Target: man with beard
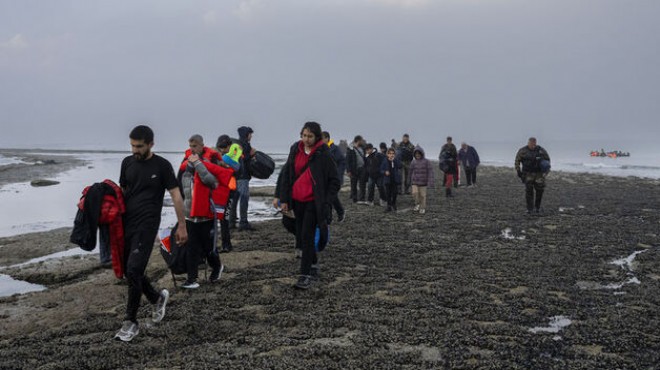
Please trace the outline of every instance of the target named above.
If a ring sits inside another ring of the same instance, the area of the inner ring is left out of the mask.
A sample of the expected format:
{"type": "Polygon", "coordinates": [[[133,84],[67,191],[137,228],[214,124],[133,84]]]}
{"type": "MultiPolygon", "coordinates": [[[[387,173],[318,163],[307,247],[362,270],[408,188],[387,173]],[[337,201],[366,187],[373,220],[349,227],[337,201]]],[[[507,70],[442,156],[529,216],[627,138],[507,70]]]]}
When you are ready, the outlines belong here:
{"type": "Polygon", "coordinates": [[[186,243],[188,238],[183,209],[183,201],[172,166],[167,160],[155,154],[151,150],[154,144],[154,133],[148,126],[141,125],[134,128],[129,135],[133,154],[122,161],[119,183],[123,191],[126,210],[124,217],[125,251],[126,263],[124,271],[128,286],[128,299],[125,320],[115,338],[127,342],[132,340],[139,332],[137,317],[141,298],[143,294],[154,307],[151,320],[156,323],[163,319],[170,292],[165,289],[157,291],[144,274],[152,251],[160,223],[165,190],[168,190],[172,198],[178,221],[178,226],[175,236],[177,243],[181,245],[186,243]]]}

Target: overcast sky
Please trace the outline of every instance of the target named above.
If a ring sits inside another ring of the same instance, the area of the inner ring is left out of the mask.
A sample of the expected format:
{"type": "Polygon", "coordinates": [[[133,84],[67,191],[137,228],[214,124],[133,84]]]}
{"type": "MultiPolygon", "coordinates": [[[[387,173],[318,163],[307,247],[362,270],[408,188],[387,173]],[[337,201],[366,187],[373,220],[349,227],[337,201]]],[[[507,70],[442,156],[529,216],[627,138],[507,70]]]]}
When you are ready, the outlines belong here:
{"type": "Polygon", "coordinates": [[[255,144],[268,148],[287,147],[297,136],[305,120],[317,120],[337,138],[362,134],[376,143],[410,132],[414,142],[441,143],[448,133],[462,141],[521,140],[531,135],[548,140],[566,139],[659,138],[660,96],[660,0],[328,0],[116,1],[0,1],[0,147],[38,147],[127,149],[127,134],[136,123],[147,122],[155,129],[157,149],[182,149],[193,132],[203,134],[211,144],[220,133],[234,134],[238,125],[247,124],[255,128],[255,144]]]}

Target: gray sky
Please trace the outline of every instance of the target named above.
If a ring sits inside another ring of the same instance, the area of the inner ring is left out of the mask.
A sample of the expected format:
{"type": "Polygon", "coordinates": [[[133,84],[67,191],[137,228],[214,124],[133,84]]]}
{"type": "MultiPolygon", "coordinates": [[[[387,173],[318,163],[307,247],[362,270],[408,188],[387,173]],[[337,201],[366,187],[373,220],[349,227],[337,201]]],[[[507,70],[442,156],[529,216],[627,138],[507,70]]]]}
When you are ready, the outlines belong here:
{"type": "Polygon", "coordinates": [[[127,149],[127,133],[138,122],[148,122],[155,129],[157,149],[181,149],[192,132],[204,135],[211,144],[220,133],[234,134],[238,125],[247,123],[255,129],[255,145],[267,148],[287,147],[297,136],[305,120],[317,120],[337,138],[362,134],[377,143],[409,132],[414,142],[441,143],[448,133],[460,141],[523,140],[530,135],[553,140],[564,139],[658,138],[660,109],[660,0],[359,0],[87,1],[0,1],[0,147],[38,147],[127,149]]]}

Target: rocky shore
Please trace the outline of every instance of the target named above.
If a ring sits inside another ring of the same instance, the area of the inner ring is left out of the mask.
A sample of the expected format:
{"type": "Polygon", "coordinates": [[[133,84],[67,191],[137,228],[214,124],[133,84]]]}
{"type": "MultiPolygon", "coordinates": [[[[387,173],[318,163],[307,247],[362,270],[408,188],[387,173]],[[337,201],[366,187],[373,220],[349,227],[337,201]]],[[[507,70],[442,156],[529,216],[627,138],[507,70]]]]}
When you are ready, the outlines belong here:
{"type": "Polygon", "coordinates": [[[68,155],[41,154],[37,152],[13,149],[0,149],[0,154],[9,157],[14,157],[25,163],[16,163],[0,166],[0,187],[7,184],[21,182],[41,181],[46,178],[52,177],[60,173],[77,167],[85,164],[85,162],[68,155]]]}
{"type": "MultiPolygon", "coordinates": [[[[44,369],[169,368],[288,369],[405,368],[644,369],[657,368],[660,360],[660,189],[659,181],[556,172],[550,175],[542,215],[528,216],[524,211],[524,188],[510,168],[482,167],[477,188],[455,190],[456,197],[447,200],[437,189],[431,192],[426,215],[413,214],[411,196],[399,196],[399,212],[386,214],[382,208],[349,204],[347,193],[340,193],[348,211],[345,223],[332,225],[330,246],[321,256],[321,280],[307,293],[292,289],[299,261],[294,258],[292,237],[275,221],[259,223],[256,231],[233,233],[234,252],[221,255],[227,270],[219,283],[188,292],[176,289],[156,247],[147,273],[153,280],[173,293],[165,320],[157,325],[149,324],[150,308],[146,304],[140,311],[141,334],[129,344],[111,339],[121,325],[127,290],[125,284],[98,266],[98,255],[57,259],[0,271],[15,278],[47,286],[47,291],[0,298],[0,369],[44,369]]],[[[14,265],[38,256],[70,248],[67,229],[0,239],[0,266],[14,265]]]]}

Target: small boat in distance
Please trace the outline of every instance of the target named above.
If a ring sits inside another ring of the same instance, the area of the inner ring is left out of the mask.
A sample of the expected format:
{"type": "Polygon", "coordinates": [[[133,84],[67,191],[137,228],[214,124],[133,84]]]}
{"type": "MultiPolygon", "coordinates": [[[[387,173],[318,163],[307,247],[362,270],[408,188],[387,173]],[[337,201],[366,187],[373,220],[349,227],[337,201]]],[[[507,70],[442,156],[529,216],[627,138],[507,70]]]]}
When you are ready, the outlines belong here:
{"type": "Polygon", "coordinates": [[[602,149],[599,151],[591,151],[590,154],[591,157],[608,157],[613,158],[626,157],[630,157],[630,153],[628,152],[618,151],[620,150],[606,152],[602,149]]]}

